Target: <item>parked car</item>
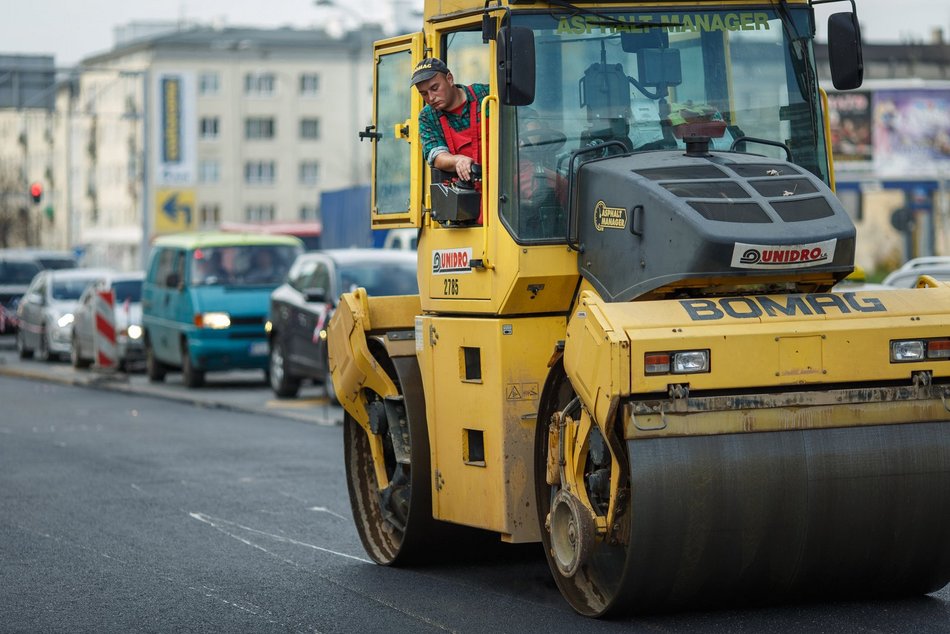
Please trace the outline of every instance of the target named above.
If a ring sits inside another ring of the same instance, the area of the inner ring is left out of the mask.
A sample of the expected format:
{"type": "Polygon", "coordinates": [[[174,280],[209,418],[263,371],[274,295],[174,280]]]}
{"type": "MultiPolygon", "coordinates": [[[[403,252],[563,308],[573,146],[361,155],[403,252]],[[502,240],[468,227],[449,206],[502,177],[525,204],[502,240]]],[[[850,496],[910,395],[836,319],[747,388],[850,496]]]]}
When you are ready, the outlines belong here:
{"type": "Polygon", "coordinates": [[[34,277],[41,271],[42,267],[29,255],[4,249],[0,254],[0,334],[12,334],[16,332],[18,325],[18,319],[16,311],[17,305],[25,293],[34,277]]]}
{"type": "Polygon", "coordinates": [[[79,261],[72,252],[28,247],[12,249],[13,252],[31,257],[39,264],[42,269],[56,269],[79,268],[79,261]]]}
{"type": "Polygon", "coordinates": [[[950,264],[941,264],[922,264],[905,268],[901,268],[894,271],[887,275],[882,282],[885,285],[894,288],[912,288],[916,286],[917,281],[921,275],[927,275],[932,277],[939,281],[946,281],[950,280],[950,264]]]}
{"type": "Polygon", "coordinates": [[[144,271],[109,274],[97,280],[86,288],[79,300],[74,316],[70,353],[72,365],[77,368],[87,368],[96,361],[96,300],[98,291],[114,291],[114,325],[116,340],[116,362],[120,370],[129,371],[134,365],[144,363],[145,356],[142,335],[142,319],[141,296],[144,277],[144,271]]]}
{"type": "Polygon", "coordinates": [[[16,343],[20,358],[29,358],[35,354],[42,360],[52,360],[69,354],[75,309],[81,295],[88,285],[107,274],[107,269],[48,269],[39,272],[34,278],[17,307],[17,314],[19,322],[16,343]]]}
{"type": "Polygon", "coordinates": [[[864,269],[859,266],[855,266],[854,271],[844,279],[837,283],[831,290],[834,292],[856,292],[869,291],[892,290],[893,287],[886,286],[882,284],[868,282],[864,269]]]}
{"type": "Polygon", "coordinates": [[[270,346],[270,385],[277,397],[295,397],[304,379],[324,384],[329,399],[335,400],[329,375],[325,328],[341,294],[363,286],[369,295],[381,296],[418,294],[416,271],[417,257],[415,252],[396,249],[339,249],[304,253],[297,258],[287,277],[287,281],[271,293],[269,342],[270,346]]]}
{"type": "Polygon", "coordinates": [[[184,384],[193,388],[203,385],[206,372],[246,369],[268,370],[268,346],[265,326],[270,294],[284,280],[293,261],[303,250],[301,241],[292,236],[208,232],[162,236],[154,242],[144,280],[142,295],[142,316],[147,375],[152,382],[163,381],[167,372],[181,370],[184,384]]]}

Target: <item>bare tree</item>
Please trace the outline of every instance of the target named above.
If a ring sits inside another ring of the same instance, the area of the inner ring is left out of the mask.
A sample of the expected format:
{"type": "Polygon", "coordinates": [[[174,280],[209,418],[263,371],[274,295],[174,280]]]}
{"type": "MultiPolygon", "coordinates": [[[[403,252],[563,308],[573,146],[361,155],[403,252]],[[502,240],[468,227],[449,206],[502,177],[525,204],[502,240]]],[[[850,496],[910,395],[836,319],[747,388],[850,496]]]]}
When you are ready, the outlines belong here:
{"type": "Polygon", "coordinates": [[[6,163],[0,163],[0,248],[15,246],[30,246],[31,237],[36,233],[35,225],[37,220],[31,212],[32,202],[29,197],[28,186],[22,177],[19,167],[6,163]]]}

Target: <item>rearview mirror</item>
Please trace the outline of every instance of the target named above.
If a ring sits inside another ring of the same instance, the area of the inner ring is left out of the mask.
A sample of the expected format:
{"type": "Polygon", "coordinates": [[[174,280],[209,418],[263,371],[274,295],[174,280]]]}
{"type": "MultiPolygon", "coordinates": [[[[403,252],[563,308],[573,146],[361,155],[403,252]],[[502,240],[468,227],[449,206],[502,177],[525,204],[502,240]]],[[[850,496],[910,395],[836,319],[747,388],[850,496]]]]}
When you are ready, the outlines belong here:
{"type": "Polygon", "coordinates": [[[309,288],[304,291],[305,300],[309,303],[325,303],[327,294],[326,290],[321,287],[315,287],[313,288],[309,288]]]}
{"type": "Polygon", "coordinates": [[[527,28],[506,26],[499,31],[497,41],[497,55],[496,74],[500,103],[505,105],[524,106],[532,104],[535,98],[535,48],[533,31],[527,28]]]}
{"type": "Polygon", "coordinates": [[[680,49],[658,49],[644,49],[637,55],[639,82],[645,86],[676,86],[682,83],[682,74],[680,54],[680,49]]]}
{"type": "Polygon", "coordinates": [[[828,48],[830,68],[834,87],[839,90],[848,90],[860,87],[863,82],[863,73],[864,67],[860,29],[856,14],[852,12],[843,12],[830,15],[828,22],[828,48]]]}

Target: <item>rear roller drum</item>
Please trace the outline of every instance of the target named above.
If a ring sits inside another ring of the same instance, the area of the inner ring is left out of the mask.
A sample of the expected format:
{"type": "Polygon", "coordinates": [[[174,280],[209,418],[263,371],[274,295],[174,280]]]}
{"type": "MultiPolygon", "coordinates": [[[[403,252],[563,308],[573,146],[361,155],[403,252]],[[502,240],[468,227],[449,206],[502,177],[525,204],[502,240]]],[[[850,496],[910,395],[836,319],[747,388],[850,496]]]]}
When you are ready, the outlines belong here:
{"type": "MultiPolygon", "coordinates": [[[[370,413],[370,429],[365,429],[347,413],[344,419],[344,446],[347,483],[356,527],[366,551],[375,562],[385,565],[402,565],[416,563],[437,543],[438,523],[432,519],[428,440],[425,423],[424,404],[414,408],[412,396],[384,399],[372,394],[367,408],[370,413]],[[374,453],[382,461],[378,468],[374,460],[374,453]]],[[[398,358],[399,374],[410,390],[418,388],[418,368],[414,362],[404,363],[398,358]]],[[[391,377],[395,379],[396,369],[391,360],[385,359],[391,377]]]]}

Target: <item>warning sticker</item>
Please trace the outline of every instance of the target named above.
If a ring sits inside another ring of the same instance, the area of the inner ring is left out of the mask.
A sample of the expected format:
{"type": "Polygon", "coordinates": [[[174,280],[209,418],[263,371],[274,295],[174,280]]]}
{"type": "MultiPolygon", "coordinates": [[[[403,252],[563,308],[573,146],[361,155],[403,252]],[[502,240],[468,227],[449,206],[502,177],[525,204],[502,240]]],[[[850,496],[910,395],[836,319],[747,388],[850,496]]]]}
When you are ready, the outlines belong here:
{"type": "Polygon", "coordinates": [[[506,399],[510,401],[517,400],[533,400],[538,398],[539,394],[539,383],[509,383],[506,387],[506,399]]]}

